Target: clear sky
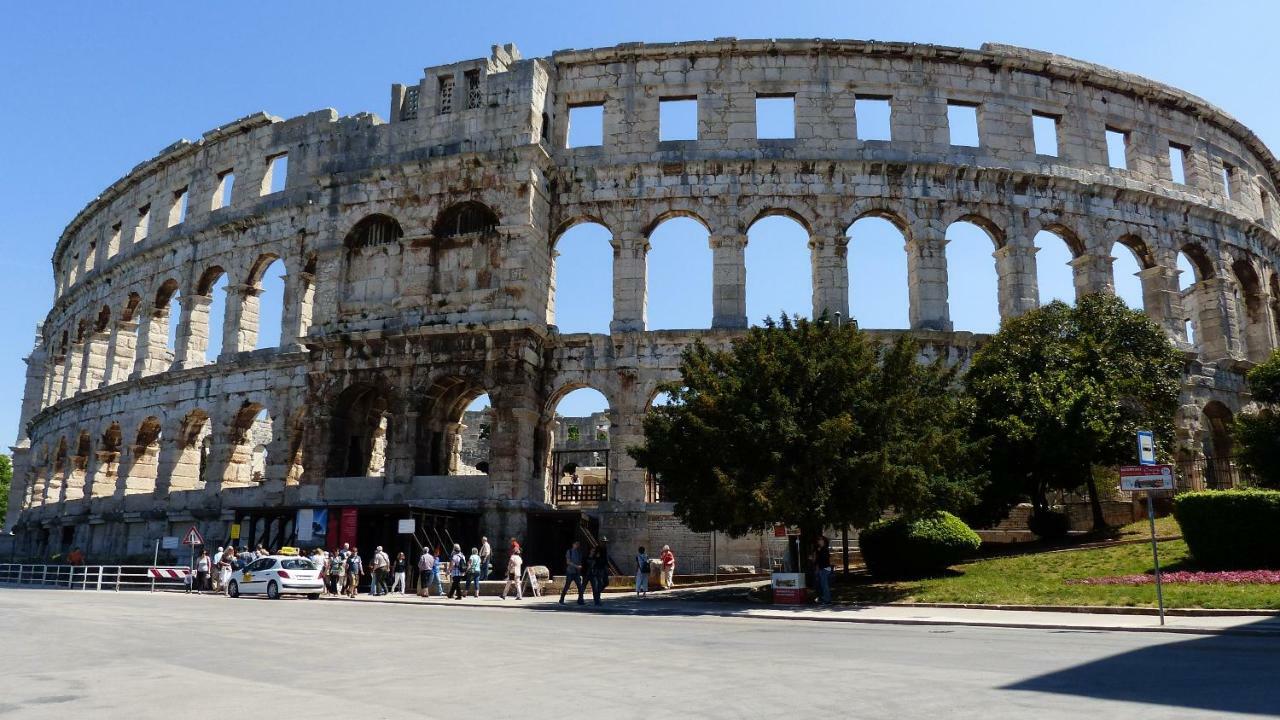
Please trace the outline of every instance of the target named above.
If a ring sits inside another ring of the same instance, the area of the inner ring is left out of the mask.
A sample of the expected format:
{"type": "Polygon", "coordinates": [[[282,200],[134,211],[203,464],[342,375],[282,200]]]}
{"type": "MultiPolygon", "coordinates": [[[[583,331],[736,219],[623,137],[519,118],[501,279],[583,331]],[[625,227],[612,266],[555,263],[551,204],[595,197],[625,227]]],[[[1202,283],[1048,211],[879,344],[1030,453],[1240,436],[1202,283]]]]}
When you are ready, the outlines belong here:
{"type": "MultiPolygon", "coordinates": [[[[329,106],[345,115],[368,111],[386,117],[391,83],[416,83],[424,67],[488,55],[490,45],[515,42],[526,57],[633,41],[660,42],[719,38],[844,38],[893,40],[975,47],[988,40],[1050,51],[1141,74],[1202,96],[1241,120],[1274,148],[1280,148],[1280,117],[1271,69],[1280,2],[981,2],[729,2],[559,3],[331,2],[323,0],[198,4],[61,2],[6,2],[0,24],[0,243],[3,253],[0,325],[0,444],[14,439],[25,373],[22,361],[52,300],[51,252],[60,233],[77,211],[129,169],[179,138],[195,139],[207,130],[259,110],[286,118],[329,106]]],[[[650,261],[650,327],[706,327],[710,320],[710,255],[703,232],[693,221],[671,221],[655,233],[650,261]]],[[[851,311],[865,327],[906,327],[907,304],[902,239],[886,222],[866,219],[851,229],[851,311]]],[[[804,234],[788,220],[773,217],[752,227],[748,248],[748,312],[752,322],[781,310],[804,312],[810,302],[804,234]]],[[[609,250],[598,229],[579,227],[561,241],[562,330],[608,330],[609,250]]],[[[991,244],[977,229],[954,227],[949,248],[952,318],[958,329],[991,330],[996,324],[991,244]]],[[[1042,295],[1071,297],[1067,249],[1048,241],[1040,254],[1042,295]]],[[[1119,251],[1116,282],[1122,296],[1139,303],[1133,259],[1119,251]]],[[[576,414],[599,409],[600,401],[583,392],[562,404],[561,413],[576,414]]],[[[263,318],[279,314],[274,270],[269,271],[263,318]]]]}

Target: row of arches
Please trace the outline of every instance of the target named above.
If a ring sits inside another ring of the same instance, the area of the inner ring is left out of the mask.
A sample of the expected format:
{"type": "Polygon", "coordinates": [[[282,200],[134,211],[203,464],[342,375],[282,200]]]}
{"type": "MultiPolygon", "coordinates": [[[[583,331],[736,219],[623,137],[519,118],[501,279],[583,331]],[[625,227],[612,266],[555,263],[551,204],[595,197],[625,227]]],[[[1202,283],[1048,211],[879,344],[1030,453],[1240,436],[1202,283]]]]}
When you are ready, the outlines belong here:
{"type": "Polygon", "coordinates": [[[176,368],[193,367],[217,361],[223,354],[294,345],[309,329],[314,298],[315,256],[306,259],[296,273],[287,272],[285,259],[274,253],[262,253],[244,271],[240,283],[235,283],[228,269],[217,263],[206,267],[184,293],[183,284],[173,276],[160,281],[152,291],[132,290],[118,307],[103,303],[95,314],[70,322],[51,342],[47,340],[47,364],[43,394],[44,406],[80,392],[176,368]]]}
{"type": "Polygon", "coordinates": [[[286,429],[277,427],[266,405],[248,400],[219,418],[205,408],[195,408],[166,420],[158,415],[145,416],[134,429],[114,420],[97,435],[86,429],[60,437],[35,453],[31,481],[25,489],[24,507],[31,507],[77,500],[142,494],[164,497],[173,492],[212,490],[255,486],[269,479],[281,479],[285,485],[296,485],[302,476],[302,414],[296,413],[286,429]]]}

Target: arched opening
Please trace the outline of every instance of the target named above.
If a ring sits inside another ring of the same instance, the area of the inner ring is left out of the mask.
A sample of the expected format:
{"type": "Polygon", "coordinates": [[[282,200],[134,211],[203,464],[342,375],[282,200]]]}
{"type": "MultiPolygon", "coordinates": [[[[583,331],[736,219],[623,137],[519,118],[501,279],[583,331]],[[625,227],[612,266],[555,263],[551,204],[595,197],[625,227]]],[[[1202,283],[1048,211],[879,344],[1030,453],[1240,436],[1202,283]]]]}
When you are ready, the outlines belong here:
{"type": "MultiPolygon", "coordinates": [[[[151,338],[164,338],[164,348],[170,353],[167,358],[171,360],[177,348],[177,338],[181,315],[181,299],[177,281],[170,279],[165,281],[157,291],[152,314],[148,321],[151,326],[148,333],[151,338]]],[[[148,359],[159,361],[164,358],[153,357],[148,359]]],[[[152,340],[152,344],[159,344],[159,340],[152,340]]]]}
{"type": "Polygon", "coordinates": [[[1276,338],[1280,339],[1280,273],[1272,272],[1270,278],[1269,286],[1273,325],[1276,338]]]}
{"type": "Polygon", "coordinates": [[[847,258],[849,273],[849,312],[862,328],[898,328],[905,329],[910,327],[910,300],[906,236],[901,224],[885,217],[864,215],[847,228],[848,244],[847,258]]]}
{"type": "Polygon", "coordinates": [[[357,384],[346,389],[338,398],[331,418],[332,436],[327,473],[329,477],[381,477],[385,474],[388,437],[391,431],[390,397],[383,391],[368,384],[357,384]]]}
{"type": "Polygon", "coordinates": [[[359,250],[377,247],[397,242],[403,237],[403,231],[399,223],[393,218],[383,214],[372,214],[358,221],[348,233],[344,240],[345,246],[351,250],[359,250]]]}
{"type": "MultiPolygon", "coordinates": [[[[562,333],[588,332],[609,334],[613,314],[613,273],[614,253],[609,229],[597,223],[587,222],[574,225],[559,236],[553,244],[548,322],[557,326],[562,333]]],[[[627,290],[635,292],[644,292],[639,286],[627,290]]],[[[640,255],[637,262],[644,263],[644,258],[640,255]]]]}
{"type": "MultiPolygon", "coordinates": [[[[659,473],[645,469],[645,503],[657,503],[666,502],[662,487],[662,480],[659,473]]],[[[672,395],[666,391],[657,391],[650,400],[649,407],[654,408],[672,405],[675,401],[672,395]]]]}
{"type": "Polygon", "coordinates": [[[109,497],[115,492],[119,466],[120,455],[123,448],[123,435],[119,423],[113,422],[101,436],[97,456],[98,461],[89,490],[89,496],[94,497],[109,497]]]}
{"type": "Polygon", "coordinates": [[[1184,331],[1188,344],[1198,348],[1198,342],[1201,337],[1199,298],[1195,291],[1196,284],[1213,276],[1212,265],[1203,249],[1195,245],[1187,245],[1180,250],[1177,256],[1176,267],[1178,271],[1178,282],[1183,311],[1183,321],[1184,331]]]}
{"type": "Polygon", "coordinates": [[[432,292],[441,293],[497,288],[502,249],[501,243],[496,241],[499,218],[490,208],[478,202],[470,201],[454,205],[442,212],[433,229],[435,260],[435,271],[432,275],[432,292]]]}
{"type": "Polygon", "coordinates": [[[188,321],[191,325],[189,342],[193,342],[193,349],[199,349],[199,334],[202,329],[206,335],[203,357],[206,362],[215,362],[223,350],[224,323],[226,318],[228,277],[222,268],[216,266],[207,270],[197,286],[196,294],[209,299],[207,305],[201,309],[199,304],[193,304],[188,321]]]}
{"type": "Polygon", "coordinates": [[[64,495],[67,500],[77,500],[85,497],[89,466],[93,454],[92,447],[92,437],[88,431],[82,430],[78,435],[74,454],[71,459],[71,465],[64,495]]]}
{"type": "Polygon", "coordinates": [[[487,474],[489,469],[489,445],[496,426],[497,416],[483,387],[475,379],[453,376],[436,379],[422,396],[422,405],[415,433],[414,474],[418,476],[439,476],[487,474]]]}
{"type": "Polygon", "coordinates": [[[783,314],[811,317],[813,304],[811,252],[809,246],[809,233],[800,222],[786,215],[770,215],[756,221],[748,228],[745,254],[746,276],[746,310],[749,324],[762,324],[767,317],[777,319],[783,314]]]}
{"type": "Polygon", "coordinates": [[[702,220],[684,216],[673,216],[660,221],[649,234],[649,250],[647,254],[647,315],[646,330],[711,328],[713,316],[713,255],[709,243],[709,232],[702,220]]]}
{"type": "Polygon", "coordinates": [[[609,402],[601,392],[589,387],[577,387],[557,394],[554,399],[548,427],[550,434],[550,459],[545,466],[552,502],[558,505],[569,504],[595,503],[608,499],[610,475],[610,432],[609,402]]]}
{"type": "Polygon", "coordinates": [[[946,230],[946,256],[948,272],[948,298],[949,314],[955,330],[983,333],[995,332],[1000,325],[999,284],[993,251],[999,247],[996,237],[974,222],[962,220],[952,223],[946,230]]]}
{"type": "Polygon", "coordinates": [[[208,472],[212,425],[208,413],[202,409],[194,409],[185,416],[181,424],[177,444],[177,455],[171,472],[170,491],[202,489],[209,480],[208,472]]]}
{"type": "Polygon", "coordinates": [[[1112,266],[1114,292],[1129,308],[1143,312],[1145,305],[1142,271],[1155,265],[1154,259],[1142,239],[1132,235],[1126,235],[1118,240],[1112,252],[1114,259],[1112,266]]]}
{"type": "Polygon", "coordinates": [[[477,201],[466,201],[451,206],[442,212],[433,228],[433,235],[438,239],[442,239],[474,234],[489,234],[495,232],[499,224],[499,217],[487,206],[477,201]]]}
{"type": "Polygon", "coordinates": [[[242,335],[253,339],[251,350],[281,347],[283,334],[284,308],[287,301],[285,294],[285,263],[271,254],[260,258],[251,272],[248,284],[251,290],[241,298],[242,306],[241,319],[242,335]]]}
{"type": "Polygon", "coordinates": [[[245,401],[237,412],[229,429],[229,454],[223,486],[250,486],[263,483],[268,477],[268,461],[267,448],[273,440],[273,427],[271,415],[262,404],[245,401]]]}
{"type": "Polygon", "coordinates": [[[287,456],[285,460],[285,474],[284,478],[286,486],[295,486],[301,483],[305,469],[303,463],[305,440],[305,431],[309,416],[306,407],[296,409],[288,428],[287,456]]]}
{"type": "Polygon", "coordinates": [[[1073,259],[1079,255],[1078,248],[1073,248],[1072,243],[1065,234],[1048,230],[1040,230],[1034,237],[1033,241],[1036,248],[1036,274],[1039,293],[1039,302],[1042,307],[1056,300],[1074,306],[1076,300],[1076,293],[1074,269],[1072,265],[1073,259]]]}
{"type": "Polygon", "coordinates": [[[68,469],[68,444],[65,437],[60,437],[53,459],[50,475],[44,490],[43,504],[51,504],[60,502],[63,498],[63,491],[68,469]]]}
{"type": "Polygon", "coordinates": [[[1205,457],[1204,482],[1209,489],[1225,489],[1234,486],[1234,453],[1232,432],[1233,412],[1219,401],[1210,401],[1205,406],[1202,412],[1203,429],[1201,435],[1202,451],[1205,457]]]}
{"type": "Polygon", "coordinates": [[[1231,267],[1235,281],[1234,286],[1235,301],[1233,305],[1242,342],[1242,352],[1249,361],[1260,363],[1268,359],[1272,351],[1269,325],[1266,319],[1266,302],[1260,277],[1251,264],[1242,258],[1234,261],[1231,267]]]}
{"type": "Polygon", "coordinates": [[[141,304],[141,296],[135,292],[131,292],[110,337],[104,381],[107,385],[126,380],[132,372],[137,357],[139,336],[137,320],[137,311],[141,304]]]}
{"type": "Polygon", "coordinates": [[[375,214],[361,219],[348,233],[344,241],[346,252],[342,288],[345,310],[354,314],[364,315],[371,311],[376,311],[386,302],[398,297],[400,292],[400,277],[402,273],[404,248],[400,242],[403,232],[398,222],[390,216],[375,214]]]}

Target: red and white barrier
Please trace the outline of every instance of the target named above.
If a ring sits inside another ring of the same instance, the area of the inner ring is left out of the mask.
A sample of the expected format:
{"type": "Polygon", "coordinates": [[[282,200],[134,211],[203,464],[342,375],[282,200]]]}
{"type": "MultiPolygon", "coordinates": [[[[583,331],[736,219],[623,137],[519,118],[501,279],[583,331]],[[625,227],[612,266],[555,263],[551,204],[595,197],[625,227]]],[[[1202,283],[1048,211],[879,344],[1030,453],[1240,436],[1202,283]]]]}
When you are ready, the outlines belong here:
{"type": "Polygon", "coordinates": [[[151,567],[148,572],[152,578],[158,579],[183,580],[192,574],[191,569],[186,567],[151,567]]]}

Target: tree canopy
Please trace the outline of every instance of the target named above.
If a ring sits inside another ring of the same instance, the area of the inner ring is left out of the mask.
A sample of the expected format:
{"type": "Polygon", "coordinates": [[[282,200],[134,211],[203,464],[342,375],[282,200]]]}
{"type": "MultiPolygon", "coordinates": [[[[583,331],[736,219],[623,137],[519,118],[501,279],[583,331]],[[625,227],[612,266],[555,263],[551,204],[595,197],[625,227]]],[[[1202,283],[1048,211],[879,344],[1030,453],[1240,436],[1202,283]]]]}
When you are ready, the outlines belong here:
{"type": "Polygon", "coordinates": [[[864,528],[890,508],[905,514],[966,506],[974,500],[982,478],[974,471],[975,449],[970,437],[971,405],[956,389],[955,372],[940,362],[920,363],[918,344],[906,334],[885,346],[850,324],[783,318],[752,329],[728,350],[714,350],[699,342],[684,351],[681,362],[681,381],[664,387],[672,402],[651,409],[644,421],[645,444],[627,450],[639,464],[660,476],[664,495],[674,501],[676,515],[696,531],[718,530],[736,536],[782,523],[799,527],[809,537],[829,526],[848,524],[864,528]]]}
{"type": "Polygon", "coordinates": [[[1280,351],[1276,351],[1268,360],[1251,369],[1247,376],[1250,391],[1254,400],[1262,406],[1257,412],[1237,416],[1234,429],[1238,459],[1263,487],[1280,489],[1280,351]]]}
{"type": "Polygon", "coordinates": [[[0,527],[3,527],[7,513],[9,495],[12,478],[12,459],[9,455],[0,454],[0,527]]]}
{"type": "Polygon", "coordinates": [[[1136,461],[1136,432],[1142,428],[1155,431],[1158,450],[1167,458],[1173,442],[1173,420],[1178,404],[1184,360],[1158,324],[1107,292],[1082,297],[1074,308],[1057,301],[1008,321],[976,355],[964,381],[976,404],[976,431],[990,440],[989,464],[992,482],[984,498],[985,520],[1002,516],[1012,504],[1028,496],[1038,511],[1046,510],[1048,490],[1074,491],[1087,485],[1092,500],[1095,529],[1105,525],[1093,472],[1095,466],[1109,467],[1136,461]]]}

